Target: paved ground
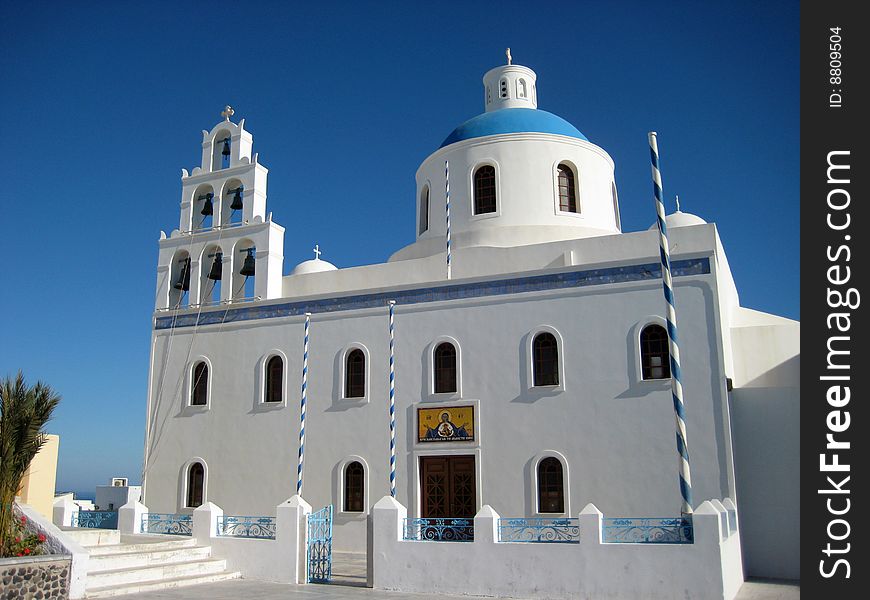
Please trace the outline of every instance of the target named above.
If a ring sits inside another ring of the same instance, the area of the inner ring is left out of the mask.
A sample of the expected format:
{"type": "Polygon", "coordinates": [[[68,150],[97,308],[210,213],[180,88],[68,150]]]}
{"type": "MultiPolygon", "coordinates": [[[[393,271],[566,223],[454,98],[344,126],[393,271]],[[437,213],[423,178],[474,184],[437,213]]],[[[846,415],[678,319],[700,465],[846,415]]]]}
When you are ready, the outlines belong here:
{"type": "MultiPolygon", "coordinates": [[[[455,598],[471,600],[470,596],[443,596],[377,591],[361,587],[353,587],[334,585],[306,585],[300,586],[264,583],[248,580],[236,580],[218,583],[201,585],[178,589],[127,595],[119,598],[133,600],[312,600],[326,599],[349,600],[429,600],[455,598]]],[[[744,583],[736,600],[799,600],[800,595],[799,585],[789,582],[755,580],[744,583]]]]}

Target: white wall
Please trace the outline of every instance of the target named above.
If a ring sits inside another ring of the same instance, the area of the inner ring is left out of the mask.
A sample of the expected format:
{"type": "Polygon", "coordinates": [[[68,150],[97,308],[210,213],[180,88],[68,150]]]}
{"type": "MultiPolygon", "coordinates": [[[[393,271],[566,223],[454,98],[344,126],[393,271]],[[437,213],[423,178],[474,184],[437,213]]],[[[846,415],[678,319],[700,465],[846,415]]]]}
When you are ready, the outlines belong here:
{"type": "Polygon", "coordinates": [[[94,505],[105,511],[110,510],[118,510],[130,501],[139,501],[141,498],[141,486],[97,486],[95,496],[94,505]]]}
{"type": "MultiPolygon", "coordinates": [[[[571,511],[592,501],[613,515],[673,515],[680,506],[672,403],[668,381],[640,382],[635,340],[641,325],[664,312],[660,281],[652,280],[534,293],[396,307],[396,364],[398,499],[418,515],[418,461],[426,453],[476,455],[478,507],[485,503],[510,516],[534,515],[536,503],[530,487],[535,458],[545,451],[556,451],[568,458],[571,511]],[[416,407],[476,403],[479,434],[474,442],[434,446],[415,442],[416,407]],[[564,389],[531,389],[528,378],[528,337],[544,325],[556,329],[563,340],[564,389]],[[460,345],[462,368],[461,395],[446,397],[429,394],[428,348],[440,336],[454,337],[460,345]]],[[[201,457],[207,465],[207,498],[233,514],[270,515],[276,503],[295,492],[303,317],[287,317],[176,329],[156,331],[145,504],[156,512],[185,512],[183,468],[193,457],[201,457]],[[262,358],[275,349],[287,355],[287,403],[265,407],[260,401],[258,379],[262,358]],[[187,407],[188,368],[197,356],[206,356],[213,365],[209,407],[187,407]]],[[[351,454],[365,458],[371,499],[388,492],[388,321],[386,307],[313,315],[311,324],[304,495],[317,508],[332,502],[339,511],[342,490],[335,469],[351,454]],[[365,402],[341,400],[340,355],[350,343],[361,343],[370,351],[370,398],[365,402]]],[[[718,370],[720,347],[715,331],[713,276],[676,277],[690,449],[696,498],[730,496],[722,414],[724,374],[718,370]]],[[[363,551],[365,514],[336,514],[335,549],[363,551]]]]}
{"type": "Polygon", "coordinates": [[[735,387],[732,393],[733,428],[735,444],[734,452],[738,500],[744,527],[742,536],[747,573],[752,576],[791,579],[800,579],[799,546],[800,542],[800,324],[794,321],[741,308],[735,314],[731,336],[735,360],[735,387]]]}
{"type": "Polygon", "coordinates": [[[580,544],[518,543],[496,543],[498,514],[485,505],[474,519],[475,538],[473,542],[402,541],[402,522],[406,513],[404,507],[386,496],[373,507],[374,553],[374,588],[434,594],[461,594],[495,596],[565,598],[595,600],[623,598],[717,600],[730,600],[735,596],[743,580],[738,534],[724,526],[721,513],[709,502],[702,504],[694,516],[695,542],[691,544],[609,544],[601,542],[601,513],[589,505],[580,515],[580,544]]]}

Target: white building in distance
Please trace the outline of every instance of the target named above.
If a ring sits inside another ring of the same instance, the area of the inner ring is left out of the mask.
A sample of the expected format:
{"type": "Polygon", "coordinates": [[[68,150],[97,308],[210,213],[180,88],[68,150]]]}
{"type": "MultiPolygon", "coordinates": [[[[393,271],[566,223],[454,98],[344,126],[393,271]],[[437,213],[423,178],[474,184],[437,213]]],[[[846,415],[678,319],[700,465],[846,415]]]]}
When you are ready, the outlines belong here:
{"type": "MultiPolygon", "coordinates": [[[[681,500],[657,230],[622,232],[612,157],[563,119],[539,109],[535,72],[510,63],[490,70],[483,78],[485,111],[456,128],[416,172],[416,242],[396,251],[386,263],[341,269],[315,256],[284,274],[283,230],[266,210],[268,170],[260,163],[244,120],[233,122],[229,106],[223,121],[202,135],[202,165],[183,173],[179,228],[161,236],[150,367],[143,502],[155,513],[189,513],[206,500],[220,505],[227,514],[267,515],[296,492],[304,327],[309,315],[303,495],[316,508],[335,505],[334,548],[365,552],[367,516],[373,503],[390,492],[390,302],[394,302],[396,497],[414,518],[471,517],[486,503],[505,517],[574,516],[590,502],[610,517],[678,516],[681,500]],[[449,164],[449,233],[445,172],[449,164]]],[[[671,245],[694,500],[734,498],[740,514],[744,555],[749,574],[796,578],[799,533],[797,487],[799,323],[742,307],[717,228],[697,216],[677,211],[667,217],[671,245]]]]}

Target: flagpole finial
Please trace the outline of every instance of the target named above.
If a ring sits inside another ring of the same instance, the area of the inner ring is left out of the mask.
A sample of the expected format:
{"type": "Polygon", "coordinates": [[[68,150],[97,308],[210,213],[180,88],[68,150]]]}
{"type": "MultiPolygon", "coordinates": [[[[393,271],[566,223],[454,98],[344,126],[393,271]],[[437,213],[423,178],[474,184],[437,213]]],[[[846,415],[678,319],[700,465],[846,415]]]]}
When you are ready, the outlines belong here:
{"type": "Polygon", "coordinates": [[[512,63],[512,58],[510,48],[508,47],[505,52],[507,60],[507,65],[511,65],[512,63]]]}

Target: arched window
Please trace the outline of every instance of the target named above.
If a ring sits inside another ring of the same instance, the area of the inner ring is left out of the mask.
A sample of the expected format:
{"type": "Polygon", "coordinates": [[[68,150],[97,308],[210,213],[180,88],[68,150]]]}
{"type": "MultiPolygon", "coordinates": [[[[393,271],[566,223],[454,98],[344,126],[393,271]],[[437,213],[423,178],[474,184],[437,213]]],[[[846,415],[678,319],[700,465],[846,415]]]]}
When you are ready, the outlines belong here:
{"type": "Polygon", "coordinates": [[[430,194],[428,185],[425,185],[421,194],[419,232],[421,234],[427,231],[429,227],[429,206],[430,194]]]}
{"type": "Polygon", "coordinates": [[[434,393],[455,393],[457,390],[457,356],[455,347],[450,342],[442,342],[435,348],[433,357],[434,365],[434,393]]]}
{"type": "Polygon", "coordinates": [[[282,358],[278,355],[270,357],[266,365],[265,397],[263,402],[272,403],[278,403],[283,401],[283,375],[284,367],[282,358]]]}
{"type": "Polygon", "coordinates": [[[357,348],[348,353],[346,359],[345,384],[345,398],[360,398],[365,397],[365,357],[364,353],[361,349],[357,348]]]}
{"type": "Polygon", "coordinates": [[[558,346],[557,341],[554,335],[548,332],[541,332],[533,339],[533,372],[534,386],[552,386],[559,385],[558,346]]]}
{"type": "Polygon", "coordinates": [[[548,457],[540,461],[538,465],[538,513],[564,513],[564,489],[562,463],[556,458],[548,457]]]}
{"type": "Polygon", "coordinates": [[[204,469],[202,463],[196,462],[189,466],[187,482],[187,501],[186,506],[190,508],[195,508],[200,506],[203,502],[204,476],[204,469]]]}
{"type": "Polygon", "coordinates": [[[508,82],[506,78],[502,78],[499,83],[500,89],[500,98],[504,99],[508,97],[508,82]]]}
{"type": "Polygon", "coordinates": [[[218,171],[229,167],[232,151],[232,136],[229,130],[221,130],[214,136],[212,144],[212,171],[218,171]]]}
{"type": "Polygon", "coordinates": [[[642,331],[640,337],[642,376],[643,380],[666,379],[671,377],[669,361],[668,333],[663,326],[652,324],[645,327],[642,331]]]}
{"type": "Polygon", "coordinates": [[[202,361],[195,364],[192,374],[191,389],[191,405],[196,406],[203,406],[207,405],[208,393],[208,380],[209,374],[208,365],[202,361]]]}
{"type": "Polygon", "coordinates": [[[517,80],[517,98],[527,98],[527,85],[525,79],[521,78],[517,80]]]}
{"type": "Polygon", "coordinates": [[[496,175],[495,168],[490,165],[485,165],[478,168],[474,175],[474,215],[481,214],[496,212],[496,175]]]}
{"type": "Polygon", "coordinates": [[[187,251],[182,250],[176,253],[170,265],[170,283],[168,308],[174,309],[179,308],[183,305],[189,305],[189,295],[191,275],[191,261],[190,256],[187,251]]]}
{"type": "Polygon", "coordinates": [[[364,512],[364,468],[360,462],[355,461],[348,464],[345,469],[344,480],[344,512],[364,512]]]}
{"type": "Polygon", "coordinates": [[[199,230],[210,229],[214,224],[214,217],[216,205],[214,189],[211,185],[204,184],[196,188],[192,198],[191,209],[192,207],[190,226],[190,230],[199,230]]]}
{"type": "Polygon", "coordinates": [[[569,212],[576,213],[577,211],[575,174],[571,168],[564,163],[559,165],[557,169],[557,174],[560,211],[569,212]]]}

